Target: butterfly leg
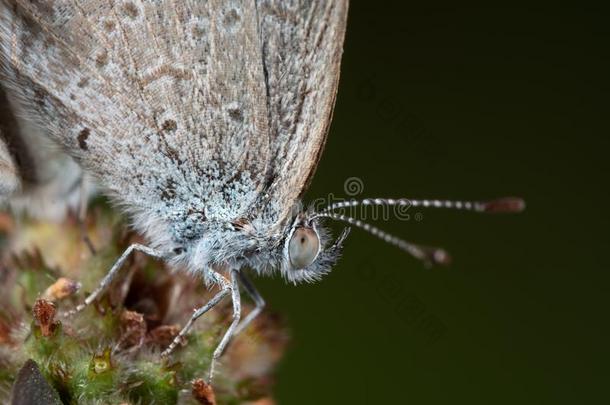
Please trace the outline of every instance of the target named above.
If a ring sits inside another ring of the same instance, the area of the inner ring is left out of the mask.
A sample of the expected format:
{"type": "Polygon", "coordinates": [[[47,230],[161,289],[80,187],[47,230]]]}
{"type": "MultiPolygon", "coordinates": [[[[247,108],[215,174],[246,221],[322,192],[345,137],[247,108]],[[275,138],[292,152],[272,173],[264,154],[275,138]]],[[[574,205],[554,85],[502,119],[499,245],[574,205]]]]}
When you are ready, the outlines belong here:
{"type": "Polygon", "coordinates": [[[233,306],[233,318],[231,324],[213,353],[209,375],[209,383],[211,384],[214,374],[216,362],[223,352],[225,348],[234,334],[241,317],[241,301],[238,281],[239,275],[239,270],[231,270],[231,290],[233,306]]]}
{"type": "Polygon", "coordinates": [[[206,313],[220,302],[225,297],[231,292],[232,287],[222,276],[214,272],[214,278],[221,286],[221,290],[203,306],[195,310],[189,320],[170,344],[161,354],[162,358],[168,356],[181,342],[184,337],[188,334],[194,323],[197,319],[206,313]]]}
{"type": "Polygon", "coordinates": [[[125,261],[127,260],[133,251],[138,251],[144,253],[149,256],[157,258],[163,258],[163,254],[149,247],[138,244],[133,244],[128,247],[114,264],[95,290],[90,294],[88,295],[83,303],[78,305],[73,309],[63,314],[63,316],[71,316],[81,311],[93,302],[103,294],[111,283],[116,277],[125,261]]]}
{"type": "Polygon", "coordinates": [[[239,279],[241,283],[245,290],[255,303],[255,307],[244,319],[237,327],[235,331],[235,335],[241,333],[262,311],[266,305],[265,301],[246,274],[242,272],[239,272],[239,279]]]}

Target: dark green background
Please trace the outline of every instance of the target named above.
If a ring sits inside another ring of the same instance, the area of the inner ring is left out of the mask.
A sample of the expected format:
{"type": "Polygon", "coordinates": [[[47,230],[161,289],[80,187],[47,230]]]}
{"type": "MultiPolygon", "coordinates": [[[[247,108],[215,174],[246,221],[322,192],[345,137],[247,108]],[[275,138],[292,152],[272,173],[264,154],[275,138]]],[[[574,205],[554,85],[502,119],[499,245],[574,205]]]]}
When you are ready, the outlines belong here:
{"type": "Polygon", "coordinates": [[[608,288],[608,163],[609,11],[595,8],[491,7],[444,5],[425,6],[420,2],[385,1],[381,2],[352,1],[339,94],[329,141],[308,196],[312,199],[332,193],[343,197],[343,180],[357,175],[366,185],[362,196],[471,198],[480,199],[506,195],[524,196],[529,206],[523,215],[495,216],[423,210],[423,221],[381,223],[382,227],[409,240],[446,247],[455,258],[452,267],[427,269],[404,253],[356,229],[349,238],[342,261],[320,284],[292,287],[278,280],[256,280],[272,309],[285,314],[292,330],[292,346],[277,374],[279,404],[553,404],[600,403],[608,401],[608,288]]]}

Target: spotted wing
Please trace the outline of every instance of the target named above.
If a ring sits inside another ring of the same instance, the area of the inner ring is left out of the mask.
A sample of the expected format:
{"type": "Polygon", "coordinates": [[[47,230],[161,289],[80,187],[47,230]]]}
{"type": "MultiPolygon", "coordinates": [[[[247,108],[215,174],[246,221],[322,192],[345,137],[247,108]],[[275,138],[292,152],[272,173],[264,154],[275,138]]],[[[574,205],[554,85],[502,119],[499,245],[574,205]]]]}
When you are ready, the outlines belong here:
{"type": "MultiPolygon", "coordinates": [[[[237,218],[254,200],[262,187],[269,159],[268,113],[265,98],[265,83],[254,1],[234,0],[183,1],[175,0],[139,1],[135,0],[41,0],[34,2],[22,0],[0,0],[0,56],[3,67],[2,80],[26,114],[52,139],[63,146],[68,153],[97,178],[118,203],[135,212],[151,213],[172,223],[202,223],[208,218],[237,218]]],[[[173,229],[179,233],[197,232],[193,230],[173,229]]]]}

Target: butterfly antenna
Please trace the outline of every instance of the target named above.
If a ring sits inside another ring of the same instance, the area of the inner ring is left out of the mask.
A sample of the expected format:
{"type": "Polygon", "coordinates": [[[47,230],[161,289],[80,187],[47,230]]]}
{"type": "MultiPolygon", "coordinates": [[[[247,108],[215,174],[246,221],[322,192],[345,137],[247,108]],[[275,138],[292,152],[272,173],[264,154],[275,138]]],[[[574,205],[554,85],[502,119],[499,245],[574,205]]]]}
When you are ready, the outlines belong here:
{"type": "Polygon", "coordinates": [[[343,208],[350,208],[360,206],[391,206],[422,207],[426,208],[430,207],[490,213],[517,213],[525,210],[525,203],[523,199],[516,197],[505,197],[484,202],[462,201],[440,200],[430,200],[426,199],[420,200],[404,199],[406,198],[396,199],[374,198],[359,200],[354,200],[337,202],[329,205],[319,213],[329,213],[335,210],[343,208]]]}
{"type": "Polygon", "coordinates": [[[319,212],[315,217],[322,217],[345,222],[360,228],[408,253],[414,257],[423,261],[427,264],[440,264],[444,265],[450,263],[450,256],[446,251],[440,248],[429,247],[417,245],[403,240],[388,233],[374,226],[357,219],[347,216],[330,212],[319,212]]]}

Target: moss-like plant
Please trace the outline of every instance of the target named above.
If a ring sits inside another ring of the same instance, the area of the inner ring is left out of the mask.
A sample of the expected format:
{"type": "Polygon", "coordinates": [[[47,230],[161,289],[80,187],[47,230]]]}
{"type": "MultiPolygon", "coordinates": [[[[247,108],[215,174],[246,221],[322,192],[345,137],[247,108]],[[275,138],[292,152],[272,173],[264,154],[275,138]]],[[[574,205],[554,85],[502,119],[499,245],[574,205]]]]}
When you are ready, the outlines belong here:
{"type": "Polygon", "coordinates": [[[17,395],[47,388],[62,402],[54,402],[52,394],[48,403],[80,404],[239,404],[247,403],[271,404],[272,372],[284,349],[286,334],[277,319],[269,315],[263,315],[231,343],[223,357],[212,388],[203,380],[209,367],[212,352],[230,321],[231,308],[229,301],[196,322],[195,327],[179,348],[166,360],[159,354],[171,341],[195,308],[206,302],[214,294],[197,281],[179,272],[172,273],[160,262],[136,253],[125,265],[120,276],[103,298],[73,317],[63,318],[60,314],[72,308],[94,289],[121,252],[131,243],[139,241],[138,236],[126,231],[119,219],[102,203],[97,203],[89,212],[86,232],[96,249],[94,254],[84,241],[80,224],[72,216],[60,225],[21,218],[18,223],[6,214],[0,214],[0,240],[2,255],[0,263],[0,403],[8,403],[17,395]]]}

